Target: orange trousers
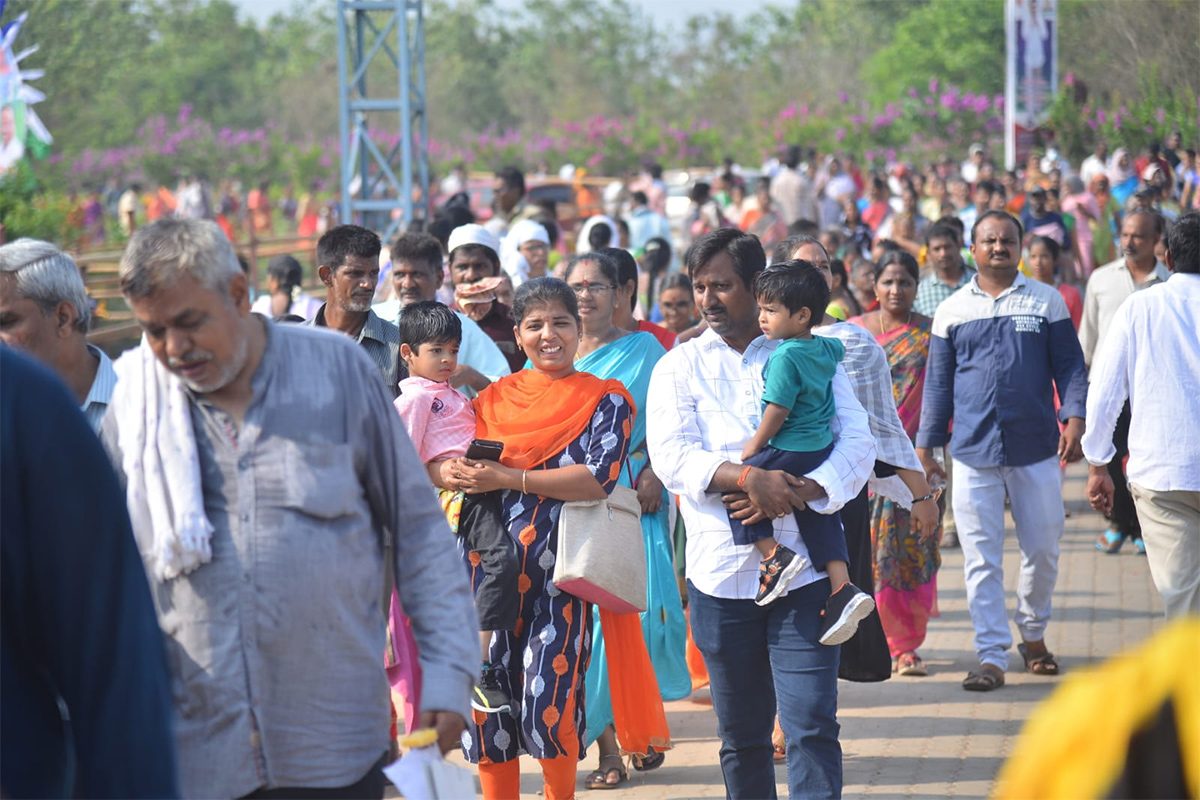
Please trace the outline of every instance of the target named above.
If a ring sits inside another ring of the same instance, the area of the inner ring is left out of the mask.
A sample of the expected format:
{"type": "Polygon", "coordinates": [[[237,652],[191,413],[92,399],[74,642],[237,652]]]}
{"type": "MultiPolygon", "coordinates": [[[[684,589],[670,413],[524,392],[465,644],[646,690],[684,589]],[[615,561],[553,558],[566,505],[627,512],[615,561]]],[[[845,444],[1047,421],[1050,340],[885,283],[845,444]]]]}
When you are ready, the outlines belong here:
{"type": "MultiPolygon", "coordinates": [[[[579,754],[578,734],[574,724],[574,710],[572,701],[561,718],[560,727],[560,740],[566,751],[564,755],[551,759],[538,759],[543,775],[543,795],[546,800],[574,800],[579,754]]],[[[520,800],[520,762],[518,758],[502,763],[479,764],[479,774],[484,800],[520,800]]]]}

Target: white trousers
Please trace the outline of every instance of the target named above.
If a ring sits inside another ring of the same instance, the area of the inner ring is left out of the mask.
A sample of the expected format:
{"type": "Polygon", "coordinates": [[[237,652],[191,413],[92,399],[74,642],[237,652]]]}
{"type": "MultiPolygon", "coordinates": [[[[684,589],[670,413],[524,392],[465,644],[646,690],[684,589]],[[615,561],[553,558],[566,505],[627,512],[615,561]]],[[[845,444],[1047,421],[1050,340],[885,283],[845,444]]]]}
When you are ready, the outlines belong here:
{"type": "Polygon", "coordinates": [[[1056,456],[1040,462],[1022,467],[973,468],[955,459],[953,466],[955,488],[953,502],[960,544],[963,549],[967,599],[975,632],[974,643],[980,663],[1008,669],[1008,649],[1014,644],[1007,616],[1002,560],[1005,534],[1005,496],[1010,497],[1017,539],[1022,554],[1014,619],[1023,641],[1041,641],[1051,614],[1051,600],[1058,573],[1059,544],[1064,528],[1061,470],[1056,456]]]}
{"type": "Polygon", "coordinates": [[[1130,488],[1134,499],[1152,579],[1164,602],[1166,617],[1171,618],[1200,613],[1200,491],[1156,491],[1132,484],[1130,488]]]}

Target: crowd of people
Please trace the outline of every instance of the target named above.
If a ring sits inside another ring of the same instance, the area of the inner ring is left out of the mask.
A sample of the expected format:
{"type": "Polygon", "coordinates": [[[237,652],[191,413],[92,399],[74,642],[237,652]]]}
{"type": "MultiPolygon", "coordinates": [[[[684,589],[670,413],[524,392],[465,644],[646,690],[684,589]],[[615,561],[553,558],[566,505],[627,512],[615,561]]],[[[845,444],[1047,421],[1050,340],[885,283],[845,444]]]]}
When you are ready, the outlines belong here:
{"type": "Polygon", "coordinates": [[[81,235],[81,243],[90,248],[123,243],[139,226],[164,218],[206,219],[216,222],[231,241],[243,241],[252,236],[259,239],[291,236],[310,237],[319,235],[337,223],[337,210],[331,198],[319,192],[320,183],[314,181],[297,195],[294,185],[289,182],[273,195],[269,180],[250,186],[236,179],[223,179],[215,185],[204,174],[183,175],[173,188],[163,183],[148,184],[136,179],[123,185],[117,178],[110,178],[101,186],[94,186],[71,196],[71,224],[81,235]]]}
{"type": "Polygon", "coordinates": [[[864,175],[852,158],[820,157],[797,147],[753,174],[731,162],[693,185],[683,216],[667,216],[669,193],[657,164],[606,189],[578,228],[562,226],[554,205],[529,202],[522,172],[506,167],[495,175],[492,214],[478,220],[460,191],[387,243],[366,226],[328,225],[317,241],[315,274],[325,296],[304,293],[304,266],[288,255],[273,259],[260,295],[239,263],[230,231],[205,214],[177,213],[131,227],[119,270],[121,290],[144,336],[115,360],[86,340],[92,311],[75,261],[52,244],[26,239],[0,246],[0,432],[3,451],[3,794],[80,794],[132,796],[379,797],[397,729],[433,728],[443,751],[461,747],[489,799],[519,796],[521,755],[538,760],[547,800],[575,797],[579,764],[593,743],[599,755],[581,785],[609,790],[628,780],[624,757],[646,772],[670,759],[671,732],[663,704],[708,683],[721,741],[720,764],[729,797],[775,797],[775,761],[785,761],[791,797],[842,795],[837,683],[927,675],[919,650],[935,617],[941,549],[961,546],[977,664],[961,682],[973,693],[1001,689],[1014,643],[1002,563],[1007,505],[1022,555],[1014,618],[1023,670],[1047,677],[1060,672],[1047,643],[1064,521],[1063,470],[1086,457],[1088,501],[1110,521],[1096,549],[1144,553],[1169,618],[1200,614],[1200,229],[1194,154],[1173,141],[1135,157],[1103,146],[1076,170],[1052,150],[1020,172],[997,173],[981,145],[965,159],[864,175]],[[647,577],[643,613],[621,613],[556,586],[560,521],[571,504],[608,503],[617,486],[636,494],[645,558],[608,553],[647,577]]]}

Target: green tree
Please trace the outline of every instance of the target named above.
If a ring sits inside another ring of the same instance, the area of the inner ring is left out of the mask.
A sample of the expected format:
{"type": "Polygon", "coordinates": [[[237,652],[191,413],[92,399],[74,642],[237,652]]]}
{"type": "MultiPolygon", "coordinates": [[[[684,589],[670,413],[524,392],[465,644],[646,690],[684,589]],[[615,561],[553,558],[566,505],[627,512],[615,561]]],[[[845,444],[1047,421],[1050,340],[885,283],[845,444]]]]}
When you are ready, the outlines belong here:
{"type": "MultiPolygon", "coordinates": [[[[926,4],[915,7],[895,24],[890,42],[870,52],[863,62],[861,74],[869,100],[877,106],[900,98],[911,88],[924,87],[932,78],[967,91],[993,94],[1002,93],[1005,85],[1005,49],[1004,0],[931,0],[926,4]]],[[[892,2],[893,7],[906,5],[892,2]]]]}

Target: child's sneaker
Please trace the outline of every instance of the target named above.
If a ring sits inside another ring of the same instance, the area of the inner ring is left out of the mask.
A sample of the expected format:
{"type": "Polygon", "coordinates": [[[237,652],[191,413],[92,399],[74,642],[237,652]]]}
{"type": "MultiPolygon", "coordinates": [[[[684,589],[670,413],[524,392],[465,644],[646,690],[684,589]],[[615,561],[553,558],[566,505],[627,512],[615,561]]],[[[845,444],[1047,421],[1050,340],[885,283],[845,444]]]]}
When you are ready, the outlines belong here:
{"type": "Polygon", "coordinates": [[[848,581],[827,600],[826,607],[822,614],[823,618],[819,642],[825,645],[838,645],[849,640],[856,632],[859,625],[875,608],[875,600],[848,581]]]}
{"type": "Polygon", "coordinates": [[[756,604],[764,607],[785,593],[791,581],[800,571],[806,562],[793,551],[782,545],[777,544],[774,553],[760,562],[760,588],[755,600],[756,604]]]}
{"type": "Polygon", "coordinates": [[[490,714],[511,711],[511,700],[508,693],[504,688],[497,670],[491,664],[484,664],[478,684],[474,688],[471,700],[471,706],[476,710],[490,714]]]}

